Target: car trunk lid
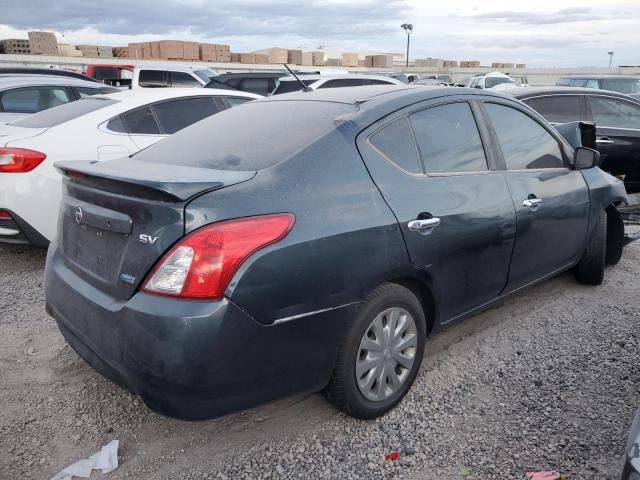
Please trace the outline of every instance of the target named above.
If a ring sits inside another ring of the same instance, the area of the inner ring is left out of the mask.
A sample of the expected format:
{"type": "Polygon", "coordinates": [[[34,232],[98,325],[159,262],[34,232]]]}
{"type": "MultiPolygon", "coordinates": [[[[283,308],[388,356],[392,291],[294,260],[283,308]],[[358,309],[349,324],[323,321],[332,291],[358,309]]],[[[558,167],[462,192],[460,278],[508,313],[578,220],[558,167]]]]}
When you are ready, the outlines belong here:
{"type": "Polygon", "coordinates": [[[45,132],[48,128],[33,128],[19,127],[7,124],[8,125],[0,125],[0,146],[10,146],[14,142],[15,142],[35,137],[45,132]]]}
{"type": "Polygon", "coordinates": [[[133,158],[100,163],[86,162],[59,162],[55,165],[64,175],[64,195],[61,205],[58,230],[58,244],[68,268],[87,282],[117,301],[125,301],[133,295],[146,275],[165,251],[184,235],[185,207],[190,200],[206,192],[252,179],[256,172],[220,171],[202,168],[161,165],[150,162],[137,162],[133,158]]]}

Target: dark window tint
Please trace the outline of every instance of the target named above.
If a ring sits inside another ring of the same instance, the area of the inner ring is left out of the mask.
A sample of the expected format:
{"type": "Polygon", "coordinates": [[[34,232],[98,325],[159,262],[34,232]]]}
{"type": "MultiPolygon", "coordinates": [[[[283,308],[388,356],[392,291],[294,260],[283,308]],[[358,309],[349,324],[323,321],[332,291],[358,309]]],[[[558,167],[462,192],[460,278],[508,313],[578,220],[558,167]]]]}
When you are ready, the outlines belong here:
{"type": "Polygon", "coordinates": [[[151,70],[141,70],[139,73],[139,87],[167,87],[167,71],[151,70]]]}
{"type": "Polygon", "coordinates": [[[487,163],[476,123],[469,105],[465,103],[455,103],[422,110],[411,114],[411,121],[416,139],[427,173],[464,172],[483,171],[487,170],[487,163]]]}
{"type": "MultiPolygon", "coordinates": [[[[274,95],[287,93],[301,91],[302,87],[298,81],[294,80],[288,80],[284,81],[280,81],[278,86],[274,92],[274,95]]],[[[313,83],[318,80],[305,79],[303,80],[301,79],[302,83],[307,86],[313,83]]]]}
{"type": "Polygon", "coordinates": [[[122,120],[121,116],[119,116],[112,119],[107,123],[106,128],[111,131],[113,132],[122,133],[127,133],[126,129],[122,120]]]}
{"type": "Polygon", "coordinates": [[[334,80],[329,80],[318,87],[319,88],[335,88],[348,87],[361,86],[365,84],[366,80],[362,79],[332,79],[334,80]]]}
{"type": "Polygon", "coordinates": [[[83,99],[65,104],[53,109],[40,112],[12,123],[12,125],[29,128],[46,128],[55,126],[108,106],[118,103],[117,100],[102,98],[88,97],[83,99]]]}
{"type": "Polygon", "coordinates": [[[0,97],[0,105],[3,112],[22,113],[36,113],[66,103],[70,101],[67,91],[64,87],[25,87],[3,91],[0,97]]]}
{"type": "Polygon", "coordinates": [[[185,72],[169,72],[171,84],[172,87],[200,87],[201,83],[191,75],[185,72]]]}
{"type": "Polygon", "coordinates": [[[513,108],[501,105],[488,103],[486,107],[501,146],[507,169],[512,170],[547,168],[560,168],[564,166],[559,144],[553,136],[537,122],[525,114],[513,108]]]}
{"type": "Polygon", "coordinates": [[[594,122],[599,126],[636,129],[640,129],[640,106],[636,104],[618,99],[599,97],[590,97],[591,107],[594,122]]]}
{"type": "Polygon", "coordinates": [[[269,102],[250,102],[239,108],[227,109],[171,136],[161,142],[142,151],[135,156],[141,160],[158,163],[183,165],[226,170],[251,171],[263,169],[284,161],[296,153],[301,151],[333,130],[338,129],[341,121],[335,119],[356,112],[356,107],[348,104],[310,101],[271,101],[269,102]]]}
{"type": "Polygon", "coordinates": [[[571,122],[580,120],[580,97],[573,95],[560,95],[530,99],[524,100],[527,104],[542,115],[548,122],[562,123],[571,122]]]}
{"type": "Polygon", "coordinates": [[[640,93],[640,78],[606,78],[602,80],[603,89],[610,90],[622,93],[629,94],[635,94],[640,93]]]}
{"type": "Polygon", "coordinates": [[[162,132],[166,134],[172,134],[220,111],[218,106],[213,97],[189,97],[158,103],[153,105],[162,132]]]}
{"type": "Polygon", "coordinates": [[[266,96],[274,89],[275,83],[273,79],[267,78],[246,78],[238,83],[238,89],[244,91],[258,94],[266,96]]]}
{"type": "Polygon", "coordinates": [[[131,134],[160,134],[160,130],[157,124],[154,116],[149,105],[132,111],[130,111],[122,115],[122,118],[125,124],[127,131],[131,134]]]}
{"type": "Polygon", "coordinates": [[[228,104],[232,107],[241,104],[245,103],[249,101],[253,100],[253,98],[241,97],[224,97],[224,98],[228,104]]]}
{"type": "Polygon", "coordinates": [[[368,85],[389,85],[393,84],[392,82],[388,82],[383,80],[376,79],[372,79],[366,81],[368,85]]]}
{"type": "Polygon", "coordinates": [[[402,169],[411,173],[422,173],[422,170],[407,117],[403,117],[385,126],[372,135],[369,140],[371,144],[375,147],[388,159],[402,169]]]}
{"type": "Polygon", "coordinates": [[[569,78],[560,78],[556,83],[557,86],[569,86],[571,83],[571,79],[569,78]]]}
{"type": "Polygon", "coordinates": [[[93,72],[93,77],[97,80],[108,80],[117,79],[121,78],[120,71],[117,67],[94,67],[93,72]]]}

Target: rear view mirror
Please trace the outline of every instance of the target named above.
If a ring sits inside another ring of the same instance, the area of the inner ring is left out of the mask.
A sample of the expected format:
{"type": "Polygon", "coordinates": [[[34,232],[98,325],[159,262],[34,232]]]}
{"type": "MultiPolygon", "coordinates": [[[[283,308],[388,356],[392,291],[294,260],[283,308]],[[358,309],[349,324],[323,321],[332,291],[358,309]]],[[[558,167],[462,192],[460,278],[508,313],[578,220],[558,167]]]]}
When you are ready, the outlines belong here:
{"type": "Polygon", "coordinates": [[[599,165],[600,155],[598,151],[585,147],[578,147],[575,151],[574,156],[574,160],[573,164],[577,170],[588,169],[599,165]]]}

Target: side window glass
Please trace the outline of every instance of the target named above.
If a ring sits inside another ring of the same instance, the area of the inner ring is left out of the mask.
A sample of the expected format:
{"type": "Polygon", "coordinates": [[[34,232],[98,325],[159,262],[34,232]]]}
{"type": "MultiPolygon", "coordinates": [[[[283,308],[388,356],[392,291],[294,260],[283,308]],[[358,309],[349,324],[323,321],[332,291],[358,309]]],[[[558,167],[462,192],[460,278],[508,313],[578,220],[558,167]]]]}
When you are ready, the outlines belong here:
{"type": "Polygon", "coordinates": [[[14,89],[3,92],[0,98],[0,104],[3,112],[20,113],[36,113],[69,102],[70,100],[66,90],[64,87],[53,88],[49,87],[27,87],[14,89]]]}
{"type": "Polygon", "coordinates": [[[219,109],[215,102],[213,97],[190,97],[172,100],[154,104],[153,108],[157,116],[162,132],[166,134],[172,134],[218,112],[219,109]]]}
{"type": "Polygon", "coordinates": [[[411,114],[411,122],[418,147],[427,173],[469,172],[484,171],[488,169],[484,151],[477,126],[470,107],[467,103],[455,103],[425,109],[411,114]]]}
{"type": "Polygon", "coordinates": [[[385,157],[391,162],[403,170],[415,174],[423,173],[415,146],[408,118],[406,116],[384,126],[369,137],[369,142],[385,157]]]}
{"type": "Polygon", "coordinates": [[[588,88],[593,88],[598,89],[599,87],[599,82],[596,80],[592,79],[587,81],[585,87],[588,88]]]}
{"type": "Polygon", "coordinates": [[[121,116],[119,116],[112,119],[107,123],[106,127],[109,131],[113,132],[122,133],[127,133],[127,131],[122,120],[121,116]]]}
{"type": "Polygon", "coordinates": [[[347,87],[360,86],[364,85],[365,80],[361,79],[333,79],[335,80],[330,80],[326,82],[317,88],[334,88],[347,87]]]}
{"type": "Polygon", "coordinates": [[[567,78],[560,78],[556,83],[557,86],[570,86],[571,82],[571,79],[567,78]]]}
{"type": "Polygon", "coordinates": [[[223,97],[226,101],[231,107],[248,102],[249,101],[253,100],[252,98],[242,97],[223,97]]]}
{"type": "Polygon", "coordinates": [[[592,96],[590,100],[593,119],[596,125],[612,127],[636,129],[640,129],[640,106],[622,100],[592,96]]]}
{"type": "Polygon", "coordinates": [[[138,82],[140,87],[167,87],[167,79],[166,81],[167,72],[158,70],[141,70],[139,73],[139,78],[138,82]]]}
{"type": "Polygon", "coordinates": [[[525,114],[513,108],[498,104],[486,103],[486,108],[499,141],[506,164],[508,170],[516,170],[550,168],[561,168],[565,166],[558,141],[545,129],[537,122],[525,114]]]}
{"type": "Polygon", "coordinates": [[[560,95],[529,99],[525,100],[525,103],[542,115],[547,121],[557,123],[566,123],[580,120],[580,97],[573,95],[560,95]]]}
{"type": "Polygon", "coordinates": [[[160,130],[149,105],[128,112],[122,115],[123,120],[127,131],[131,134],[145,134],[156,135],[160,134],[160,130]]]}
{"type": "Polygon", "coordinates": [[[574,87],[585,87],[587,80],[583,79],[575,79],[571,81],[571,86],[574,87]]]}
{"type": "Polygon", "coordinates": [[[367,81],[367,84],[372,85],[389,85],[393,84],[392,82],[388,82],[383,80],[376,79],[372,79],[367,81]]]}
{"type": "Polygon", "coordinates": [[[102,93],[113,93],[109,91],[105,92],[104,92],[99,88],[76,87],[75,87],[76,90],[80,98],[85,98],[83,97],[91,96],[102,93]]]}
{"type": "Polygon", "coordinates": [[[185,72],[177,72],[173,71],[169,72],[170,76],[171,86],[174,87],[200,87],[201,83],[189,74],[185,72]]]}
{"type": "Polygon", "coordinates": [[[262,95],[266,95],[270,92],[269,85],[269,78],[244,78],[240,84],[239,89],[247,92],[254,93],[262,95]]]}
{"type": "Polygon", "coordinates": [[[469,86],[469,88],[476,88],[479,82],[481,77],[475,77],[471,82],[469,86]]]}

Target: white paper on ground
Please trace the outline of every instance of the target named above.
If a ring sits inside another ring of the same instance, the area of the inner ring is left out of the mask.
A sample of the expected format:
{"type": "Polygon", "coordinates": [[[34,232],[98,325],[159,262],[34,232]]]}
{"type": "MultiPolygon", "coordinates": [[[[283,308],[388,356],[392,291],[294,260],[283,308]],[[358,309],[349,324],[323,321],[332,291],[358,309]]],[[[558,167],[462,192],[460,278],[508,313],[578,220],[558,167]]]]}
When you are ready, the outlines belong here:
{"type": "Polygon", "coordinates": [[[85,478],[89,478],[93,469],[100,470],[104,473],[108,473],[116,469],[118,465],[118,460],[117,451],[118,453],[119,440],[114,440],[102,447],[101,451],[90,456],[89,458],[81,460],[67,467],[49,480],[70,480],[75,476],[85,478]]]}

